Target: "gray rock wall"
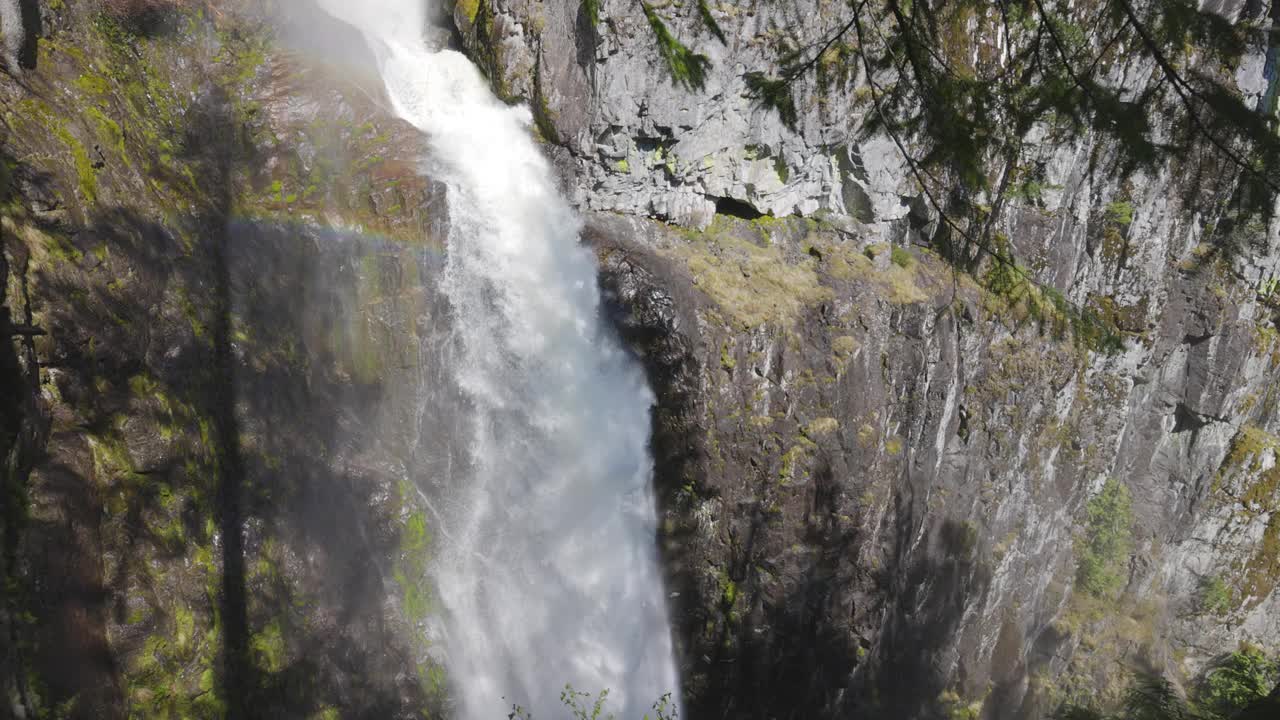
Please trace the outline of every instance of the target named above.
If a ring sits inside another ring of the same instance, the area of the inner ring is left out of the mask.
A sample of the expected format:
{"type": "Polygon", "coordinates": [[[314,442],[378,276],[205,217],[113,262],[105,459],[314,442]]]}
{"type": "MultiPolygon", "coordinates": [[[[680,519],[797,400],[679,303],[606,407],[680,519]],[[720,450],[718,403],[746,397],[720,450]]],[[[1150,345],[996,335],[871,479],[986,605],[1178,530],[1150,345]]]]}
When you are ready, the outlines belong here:
{"type": "Polygon", "coordinates": [[[887,139],[858,147],[849,141],[863,120],[863,111],[854,111],[857,72],[826,87],[820,99],[807,91],[800,105],[806,109],[794,133],[776,115],[748,97],[743,74],[747,69],[776,69],[777,48],[769,39],[787,31],[802,43],[815,43],[840,24],[840,5],[808,2],[717,6],[715,14],[727,36],[724,44],[700,26],[691,12],[671,13],[671,31],[713,61],[703,88],[693,89],[674,83],[658,55],[650,27],[637,3],[618,0],[601,2],[601,24],[593,28],[576,2],[480,2],[478,21],[468,16],[470,5],[460,2],[454,14],[473,52],[489,65],[500,93],[529,100],[572,155],[578,203],[589,209],[655,217],[704,228],[711,220],[718,198],[733,198],[776,216],[820,213],[875,215],[880,219],[894,219],[905,214],[894,195],[901,181],[902,167],[882,167],[891,151],[887,139]],[[881,194],[868,199],[869,187],[881,194]]]}
{"type": "MultiPolygon", "coordinates": [[[[1040,291],[991,292],[982,273],[953,272],[924,246],[931,225],[897,147],[884,135],[864,135],[866,83],[856,68],[821,87],[802,81],[795,130],[745,95],[744,72],[776,69],[775,39],[785,32],[803,46],[843,23],[846,4],[815,2],[709,6],[726,35],[723,43],[702,28],[691,9],[663,8],[671,31],[713,62],[702,89],[672,83],[637,4],[605,0],[594,28],[578,4],[497,0],[456,6],[453,18],[501,93],[529,101],[581,207],[590,212],[606,278],[617,292],[624,330],[649,359],[661,402],[655,425],[660,485],[668,512],[666,538],[688,693],[699,716],[836,717],[859,709],[898,718],[974,712],[990,718],[1039,717],[1064,698],[1118,693],[1126,678],[1116,667],[1154,667],[1185,683],[1242,642],[1280,646],[1280,502],[1275,483],[1280,306],[1270,283],[1280,272],[1280,235],[1264,222],[1234,217],[1238,170],[1202,147],[1131,173],[1116,145],[1090,133],[1065,140],[1038,126],[1026,138],[1024,162],[1045,173],[1040,195],[1011,201],[994,224],[1034,278],[1102,316],[1123,333],[1123,348],[1107,353],[1059,337],[1035,306],[1040,291]],[[1117,564],[1124,588],[1104,600],[1076,582],[1090,502],[1111,479],[1132,496],[1132,547],[1117,564]],[[777,217],[795,214],[822,219],[742,222],[714,214],[723,197],[777,217]],[[884,242],[913,248],[909,262],[884,242]]],[[[1231,74],[1246,100],[1262,99],[1271,84],[1257,47],[1231,74]]],[[[1136,91],[1156,81],[1153,66],[1140,59],[1107,71],[1136,91]]],[[[1209,9],[1234,20],[1243,8],[1225,2],[1209,9]]]]}
{"type": "MultiPolygon", "coordinates": [[[[1182,683],[1243,640],[1275,650],[1280,642],[1280,503],[1276,495],[1280,442],[1280,312],[1269,282],[1280,272],[1280,237],[1266,224],[1229,221],[1236,176],[1210,153],[1191,152],[1135,174],[1119,172],[1116,148],[1088,134],[1065,142],[1038,128],[1028,136],[1028,160],[1046,168],[1041,196],[1011,203],[996,223],[1034,277],[1103,315],[1124,333],[1118,352],[1076,345],[1034,287],[994,292],[984,275],[955,271],[925,246],[930,223],[891,140],[862,136],[857,72],[803,98],[795,132],[743,95],[742,73],[774,62],[768,40],[784,30],[811,41],[838,23],[843,3],[712,4],[725,44],[674,10],[669,27],[715,63],[701,91],[672,84],[636,5],[608,0],[593,28],[576,2],[481,1],[453,9],[466,43],[506,97],[527,97],[588,221],[619,328],[647,361],[659,399],[654,426],[663,533],[690,717],[1036,717],[1071,693],[1114,692],[1125,679],[1115,668],[1154,665],[1182,683]],[[1114,565],[1122,587],[1103,599],[1081,589],[1077,576],[1089,505],[1112,480],[1132,495],[1132,546],[1114,565]],[[724,198],[784,217],[748,221],[713,213],[724,198]]],[[[433,492],[431,466],[415,477],[389,458],[450,455],[446,433],[425,432],[418,390],[439,385],[445,314],[428,280],[447,221],[439,188],[418,178],[414,144],[338,80],[300,76],[248,25],[230,15],[179,24],[186,36],[130,39],[126,53],[83,21],[93,5],[69,1],[45,20],[66,47],[2,93],[21,112],[3,148],[20,162],[4,230],[11,318],[23,307],[48,334],[0,356],[0,379],[24,387],[22,418],[52,418],[51,438],[29,434],[22,469],[34,525],[5,524],[6,574],[42,599],[32,625],[6,605],[0,631],[68,641],[6,646],[5,669],[35,665],[56,682],[4,689],[23,709],[83,697],[72,716],[122,716],[126,701],[161,712],[218,714],[228,699],[220,651],[235,646],[215,605],[225,595],[222,539],[242,526],[248,595],[241,643],[266,708],[299,718],[344,708],[390,718],[448,705],[430,640],[430,588],[402,578],[424,576],[431,518],[407,496],[433,492]],[[222,526],[220,458],[232,447],[245,474],[243,520],[222,526]],[[405,242],[351,238],[353,228],[405,242]]],[[[1242,92],[1262,99],[1271,84],[1257,55],[1235,70],[1242,92]]],[[[1113,68],[1141,87],[1151,68],[1113,68]]],[[[6,426],[0,454],[13,460],[14,434],[6,426]]]]}
{"type": "Polygon", "coordinates": [[[1033,320],[1009,320],[1007,306],[925,254],[903,269],[889,260],[889,249],[790,224],[768,229],[720,221],[707,240],[694,241],[645,223],[598,216],[594,226],[609,283],[630,312],[622,324],[651,362],[661,401],[655,426],[660,489],[667,508],[666,542],[689,693],[699,714],[769,717],[843,716],[856,710],[913,718],[973,706],[992,718],[1039,717],[1068,694],[1118,693],[1127,678],[1114,665],[1159,667],[1177,681],[1191,681],[1207,664],[1247,642],[1274,649],[1277,643],[1274,473],[1276,346],[1242,306],[1220,300],[1213,275],[1188,278],[1175,299],[1159,306],[1149,335],[1131,335],[1122,352],[1103,356],[1058,339],[1033,320]],[[1086,503],[1113,477],[1133,494],[1132,551],[1116,561],[1124,590],[1114,599],[1097,598],[1077,587],[1077,541],[1087,533],[1086,503]],[[769,278],[774,262],[790,268],[785,286],[808,294],[783,317],[735,301],[769,278]],[[1227,589],[1220,605],[1205,605],[1210,581],[1227,589]],[[740,322],[763,311],[767,321],[748,330],[740,322]]]}

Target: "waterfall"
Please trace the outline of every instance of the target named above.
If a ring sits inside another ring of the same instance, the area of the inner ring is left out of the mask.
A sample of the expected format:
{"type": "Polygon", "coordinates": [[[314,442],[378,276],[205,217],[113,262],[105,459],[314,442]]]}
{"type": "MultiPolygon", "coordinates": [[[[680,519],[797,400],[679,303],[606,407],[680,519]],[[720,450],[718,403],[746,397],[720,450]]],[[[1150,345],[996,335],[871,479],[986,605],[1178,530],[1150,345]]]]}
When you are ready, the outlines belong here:
{"type": "Polygon", "coordinates": [[[656,516],[649,449],[651,394],[637,361],[626,353],[602,317],[594,258],[579,243],[580,220],[557,190],[554,174],[530,135],[530,111],[498,102],[475,67],[461,53],[428,50],[423,39],[426,22],[422,0],[320,0],[327,13],[362,30],[369,42],[394,111],[425,134],[436,177],[448,184],[450,221],[444,288],[452,306],[459,346],[453,374],[467,399],[468,466],[449,497],[438,503],[445,537],[432,571],[443,604],[443,646],[460,716],[471,720],[505,717],[512,703],[522,704],[541,719],[563,716],[559,695],[566,682],[586,693],[609,689],[609,708],[623,720],[637,719],[664,693],[680,696],[655,540],[656,516]]]}

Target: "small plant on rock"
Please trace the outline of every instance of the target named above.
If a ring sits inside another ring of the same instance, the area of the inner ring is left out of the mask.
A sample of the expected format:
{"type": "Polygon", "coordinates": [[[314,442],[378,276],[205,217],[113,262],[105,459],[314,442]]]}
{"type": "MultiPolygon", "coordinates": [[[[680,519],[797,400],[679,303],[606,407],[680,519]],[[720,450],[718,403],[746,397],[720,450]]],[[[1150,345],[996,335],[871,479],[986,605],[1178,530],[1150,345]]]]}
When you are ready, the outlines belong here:
{"type": "Polygon", "coordinates": [[[1115,597],[1125,584],[1125,563],[1132,548],[1132,499],[1126,485],[1114,479],[1108,479],[1099,493],[1088,501],[1086,512],[1086,525],[1084,534],[1077,542],[1078,567],[1076,580],[1084,590],[1095,597],[1115,597]]]}
{"type": "Polygon", "coordinates": [[[1199,596],[1199,605],[1202,612],[1220,616],[1228,614],[1232,607],[1232,591],[1219,576],[1206,576],[1201,582],[1199,596]]]}

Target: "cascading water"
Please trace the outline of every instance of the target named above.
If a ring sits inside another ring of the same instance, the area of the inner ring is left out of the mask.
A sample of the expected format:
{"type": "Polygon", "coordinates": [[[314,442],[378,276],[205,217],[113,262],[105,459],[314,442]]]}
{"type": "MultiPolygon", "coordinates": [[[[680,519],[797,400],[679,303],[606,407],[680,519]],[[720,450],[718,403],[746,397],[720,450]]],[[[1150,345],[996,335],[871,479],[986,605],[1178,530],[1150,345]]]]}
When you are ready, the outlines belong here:
{"type": "Polygon", "coordinates": [[[551,169],[531,139],[529,111],[500,104],[469,60],[453,51],[430,52],[423,40],[426,13],[421,0],[320,0],[327,13],[360,29],[371,44],[394,111],[423,132],[449,191],[450,228],[445,289],[454,310],[459,352],[454,374],[470,405],[468,475],[441,507],[446,541],[436,560],[435,578],[444,608],[444,649],[462,717],[476,720],[504,717],[512,702],[522,704],[541,718],[560,716],[560,689],[568,682],[580,691],[609,690],[609,708],[624,718],[639,718],[660,695],[679,696],[655,541],[655,514],[648,449],[651,395],[637,362],[625,353],[601,318],[594,260],[578,242],[579,220],[557,190],[551,169]]]}

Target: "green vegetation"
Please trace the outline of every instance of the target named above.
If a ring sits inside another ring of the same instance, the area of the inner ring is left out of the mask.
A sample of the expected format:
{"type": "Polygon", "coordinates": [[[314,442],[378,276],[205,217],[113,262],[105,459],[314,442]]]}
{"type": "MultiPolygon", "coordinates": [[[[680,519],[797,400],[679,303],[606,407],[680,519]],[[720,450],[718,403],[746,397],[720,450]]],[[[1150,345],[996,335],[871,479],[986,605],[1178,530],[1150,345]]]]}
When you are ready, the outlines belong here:
{"type": "Polygon", "coordinates": [[[1273,276],[1259,281],[1256,293],[1259,301],[1264,303],[1273,304],[1280,302],[1280,276],[1273,276]]]}
{"type": "Polygon", "coordinates": [[[1198,603],[1202,612],[1220,616],[1225,615],[1232,609],[1233,599],[1231,590],[1220,576],[1214,575],[1203,579],[1200,585],[1198,603]]]}
{"type": "Polygon", "coordinates": [[[859,349],[859,344],[856,338],[847,335],[835,337],[832,341],[832,348],[837,359],[842,362],[848,360],[859,349]]]}
{"type": "Polygon", "coordinates": [[[769,322],[789,325],[797,319],[805,308],[830,299],[833,291],[820,283],[816,270],[816,261],[811,257],[787,258],[779,247],[745,223],[718,216],[712,227],[703,233],[689,232],[684,243],[677,244],[670,252],[686,263],[696,285],[729,313],[739,328],[750,329],[769,322]]]}
{"type": "MultiPolygon", "coordinates": [[[[571,720],[615,720],[616,716],[606,710],[609,692],[608,688],[595,695],[585,692],[577,691],[570,685],[566,684],[560,695],[560,700],[568,711],[571,720]]],[[[646,714],[642,720],[677,720],[677,710],[669,692],[653,703],[651,707],[652,715],[646,714]]],[[[533,720],[533,715],[521,706],[513,704],[508,720],[533,720]]]]}
{"type": "Polygon", "coordinates": [[[700,89],[705,86],[706,74],[710,67],[712,61],[706,56],[692,51],[671,33],[662,19],[650,4],[642,0],[638,0],[657,42],[659,53],[665,62],[674,82],[689,89],[700,89]]]}
{"type": "Polygon", "coordinates": [[[1280,472],[1280,438],[1252,425],[1245,425],[1234,437],[1223,467],[1223,471],[1238,470],[1243,471],[1247,478],[1244,493],[1239,499],[1246,511],[1252,514],[1270,512],[1275,509],[1280,509],[1280,472]]]}
{"type": "Polygon", "coordinates": [[[914,258],[909,251],[902,247],[894,245],[891,250],[891,263],[905,269],[910,267],[914,262],[914,258]]]}
{"type": "Polygon", "coordinates": [[[62,144],[72,160],[72,164],[81,198],[87,206],[92,206],[97,200],[98,187],[97,178],[97,170],[84,144],[71,129],[67,120],[58,114],[48,105],[41,100],[28,98],[20,102],[18,118],[36,137],[46,132],[62,144]]]}
{"type": "Polygon", "coordinates": [[[942,693],[938,699],[947,720],[979,720],[981,716],[984,700],[967,701],[960,694],[952,690],[947,690],[942,693]]]}
{"type": "Polygon", "coordinates": [[[803,435],[811,440],[831,436],[838,432],[840,425],[838,420],[833,417],[822,417],[814,420],[807,424],[802,431],[803,435]]]}
{"type": "MultiPolygon", "coordinates": [[[[931,236],[941,256],[962,271],[979,273],[999,265],[1044,296],[1038,308],[1068,321],[1054,323],[1056,333],[1085,333],[1088,350],[1106,349],[1110,342],[1087,308],[1058,294],[998,241],[999,219],[1011,201],[1038,203],[1046,185],[1025,139],[1032,128],[1046,128],[1049,143],[1069,143],[1083,136],[1096,136],[1119,152],[1118,171],[1123,178],[1161,164],[1221,174],[1223,165],[1243,184],[1230,215],[1243,222],[1264,213],[1280,184],[1280,144],[1274,112],[1255,112],[1252,99],[1241,96],[1232,75],[1246,49],[1266,42],[1262,25],[1254,18],[1231,22],[1191,0],[1145,3],[1124,0],[1066,3],[1050,0],[1019,0],[994,6],[985,0],[872,0],[848,5],[826,35],[814,39],[781,29],[766,40],[776,51],[769,68],[745,68],[743,78],[750,94],[792,128],[799,122],[798,103],[825,108],[824,90],[834,78],[865,77],[854,102],[869,107],[868,134],[879,133],[893,140],[939,224],[931,236]],[[1136,99],[1130,82],[1113,77],[1106,68],[1139,60],[1155,68],[1155,77],[1136,99]],[[1000,51],[994,51],[987,38],[1002,37],[1000,51]],[[817,98],[805,77],[816,74],[817,98]],[[1208,148],[1207,153],[1185,153],[1189,147],[1208,148]]],[[[674,38],[653,5],[640,2],[675,82],[695,90],[703,85],[710,61],[674,38]]],[[[1131,201],[1113,201],[1102,216],[1105,256],[1121,265],[1129,253],[1127,230],[1135,215],[1131,201]]],[[[664,13],[690,13],[686,26],[701,27],[715,40],[725,41],[710,4],[703,1],[665,5],[664,13]]],[[[1214,191],[1194,183],[1184,189],[1188,196],[1214,191]]]]}
{"type": "Polygon", "coordinates": [[[1261,649],[1253,646],[1246,646],[1231,655],[1208,673],[1197,694],[1197,700],[1211,716],[1230,718],[1247,708],[1259,698],[1267,695],[1280,681],[1280,661],[1266,656],[1261,649]]]}
{"type": "Polygon", "coordinates": [[[734,358],[728,342],[727,340],[722,346],[721,351],[720,361],[722,369],[731,373],[736,367],[736,361],[734,358]]]}
{"type": "Polygon", "coordinates": [[[474,24],[479,12],[481,0],[458,0],[457,7],[469,21],[474,24]]]}
{"type": "Polygon", "coordinates": [[[1234,720],[1238,719],[1259,720],[1274,718],[1280,710],[1280,696],[1271,696],[1280,681],[1280,663],[1268,657],[1258,648],[1246,645],[1217,663],[1192,690],[1189,697],[1183,697],[1166,678],[1145,674],[1139,675],[1132,680],[1114,711],[1109,712],[1101,708],[1096,701],[1063,704],[1053,716],[1058,720],[1234,720]]]}
{"type": "Polygon", "coordinates": [[[889,247],[883,244],[873,245],[858,253],[845,243],[820,241],[815,239],[808,247],[810,255],[821,256],[819,267],[834,279],[842,281],[859,281],[871,284],[881,297],[894,304],[911,304],[926,301],[929,296],[923,287],[932,274],[940,270],[940,266],[916,260],[905,267],[891,261],[887,267],[881,267],[875,262],[889,247]]]}
{"type": "MultiPolygon", "coordinates": [[[[417,627],[435,612],[436,595],[430,579],[428,564],[431,559],[433,538],[429,528],[425,512],[418,507],[418,490],[409,480],[402,480],[398,487],[399,504],[401,509],[401,524],[398,556],[392,569],[392,577],[400,592],[403,614],[408,622],[417,627]]],[[[431,705],[441,705],[448,691],[445,669],[434,659],[423,659],[416,668],[419,683],[431,705]]],[[[429,643],[421,636],[417,640],[419,656],[425,658],[429,643]]]]}
{"type": "MultiPolygon", "coordinates": [[[[1016,325],[1028,322],[1034,322],[1041,331],[1057,339],[1069,339],[1082,349],[1094,351],[1113,352],[1123,348],[1123,340],[1114,324],[1089,307],[1081,308],[1071,302],[1058,289],[1033,282],[1032,272],[1011,261],[1011,256],[1005,251],[996,249],[1006,261],[993,262],[981,280],[988,293],[984,298],[986,309],[996,317],[1016,325]]],[[[1007,247],[1007,240],[998,235],[995,242],[997,248],[1007,247]]]]}
{"type": "Polygon", "coordinates": [[[707,0],[697,0],[696,6],[700,20],[705,28],[711,32],[713,36],[723,44],[727,44],[727,39],[722,29],[712,13],[707,0]]]}
{"type": "Polygon", "coordinates": [[[284,669],[287,656],[287,651],[282,627],[278,621],[274,621],[267,624],[261,631],[254,633],[251,644],[255,665],[270,673],[276,673],[284,669]]]}
{"type": "Polygon", "coordinates": [[[598,25],[600,20],[599,14],[600,8],[600,0],[583,0],[582,6],[592,26],[598,25]]]}
{"type": "Polygon", "coordinates": [[[1131,203],[1126,201],[1117,201],[1107,205],[1105,212],[1108,222],[1127,227],[1133,222],[1134,214],[1134,209],[1131,203]]]}
{"type": "Polygon", "coordinates": [[[1267,523],[1254,554],[1232,579],[1237,598],[1252,606],[1260,602],[1280,584],[1280,439],[1257,426],[1247,425],[1238,430],[1214,485],[1225,502],[1239,505],[1242,519],[1260,521],[1265,518],[1267,523]]]}
{"type": "Polygon", "coordinates": [[[1132,500],[1126,485],[1112,478],[1108,478],[1100,492],[1088,501],[1086,509],[1086,525],[1084,535],[1077,540],[1076,549],[1078,557],[1077,582],[1084,591],[1098,598],[1114,597],[1122,590],[1127,579],[1127,561],[1132,548],[1132,500]]]}

